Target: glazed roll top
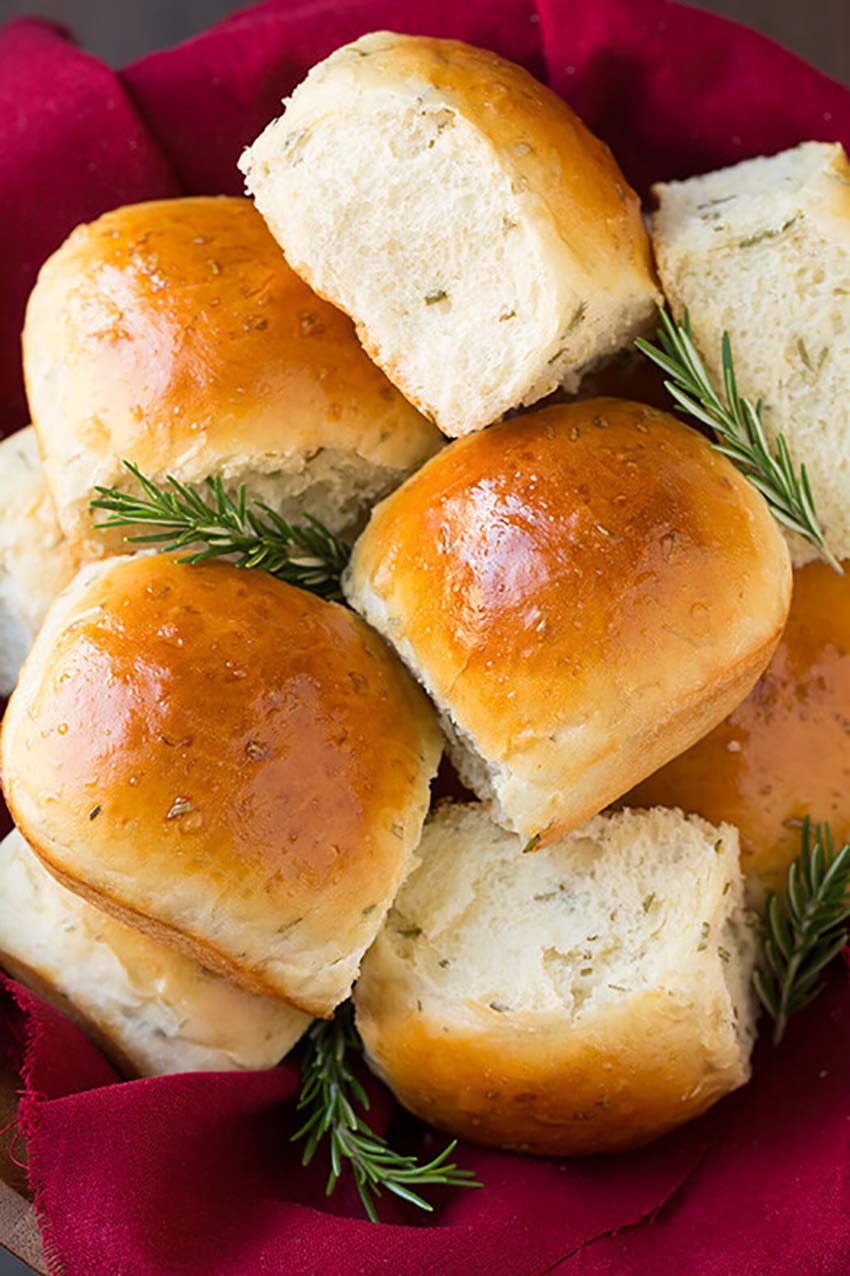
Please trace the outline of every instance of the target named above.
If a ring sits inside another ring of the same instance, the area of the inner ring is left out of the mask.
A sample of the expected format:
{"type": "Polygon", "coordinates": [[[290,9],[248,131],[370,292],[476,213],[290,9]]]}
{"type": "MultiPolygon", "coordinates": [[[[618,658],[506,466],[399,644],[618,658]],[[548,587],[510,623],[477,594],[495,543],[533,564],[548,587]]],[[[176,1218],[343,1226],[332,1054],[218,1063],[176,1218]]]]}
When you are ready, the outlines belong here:
{"type": "Polygon", "coordinates": [[[452,756],[466,784],[490,804],[495,821],[527,839],[551,840],[595,814],[644,776],[709,731],[747,694],[773,652],[788,614],[791,574],[787,549],[762,497],[703,437],[663,412],[621,400],[596,399],[530,413],[448,446],[376,509],[353,554],[344,587],[351,604],[390,641],[431,694],[443,717],[452,756]]]}
{"type": "Polygon", "coordinates": [[[850,562],[841,576],[825,563],[812,563],[796,570],[790,616],[773,659],[751,693],[716,729],[636,787],[624,800],[631,806],[675,805],[716,822],[728,821],[739,828],[743,868],[757,899],[769,890],[783,890],[789,867],[801,850],[801,824],[806,815],[816,822],[829,821],[837,847],[850,837],[850,562]]]}
{"type": "Polygon", "coordinates": [[[362,525],[370,505],[437,449],[441,436],[385,378],[363,352],[348,319],[318,297],[290,270],[262,219],[248,200],[220,197],[160,201],[120,208],[78,228],[43,267],[28,306],[23,341],[27,390],[62,528],[92,554],[122,547],[121,533],[95,533],[88,502],[95,484],[123,488],[134,486],[121,461],[128,459],[160,483],[169,474],[196,484],[218,473],[233,494],[241,484],[287,517],[313,513],[344,534],[362,525]]]}
{"type": "Polygon", "coordinates": [[[224,565],[188,566],[168,556],[109,559],[84,569],[52,609],[23,671],[2,727],[2,776],[8,805],[28,844],[62,883],[99,906],[258,993],[276,995],[313,1014],[326,1015],[347,995],[360,961],[412,862],[441,748],[431,706],[381,640],[349,611],[259,573],[224,565]]]}

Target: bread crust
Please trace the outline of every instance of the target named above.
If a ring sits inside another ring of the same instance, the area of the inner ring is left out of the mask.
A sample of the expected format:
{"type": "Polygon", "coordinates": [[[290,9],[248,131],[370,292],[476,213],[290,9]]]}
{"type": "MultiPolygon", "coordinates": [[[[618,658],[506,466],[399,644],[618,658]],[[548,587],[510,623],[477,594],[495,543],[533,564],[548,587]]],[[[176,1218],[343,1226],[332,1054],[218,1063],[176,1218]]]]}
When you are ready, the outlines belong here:
{"type": "Polygon", "coordinates": [[[60,521],[67,536],[93,554],[122,548],[121,533],[93,533],[88,500],[95,484],[120,487],[128,479],[120,463],[126,458],[160,481],[168,474],[196,483],[216,473],[234,481],[281,472],[296,473],[323,451],[355,456],[376,469],[383,492],[434,452],[441,443],[439,432],[407,403],[362,351],[349,319],[316,296],[289,267],[252,203],[239,197],[202,197],[150,202],[121,208],[77,229],[43,266],[28,305],[23,340],[26,387],[60,521]]]}
{"type": "Polygon", "coordinates": [[[349,612],[267,576],[222,564],[191,567],[166,556],[107,560],[85,570],[54,608],[28,660],[2,726],[2,774],[7,803],[28,842],[58,880],[96,905],[237,981],[251,991],[279,996],[312,1014],[327,1015],[347,993],[358,965],[410,864],[420,833],[441,748],[436,723],[426,699],[377,636],[349,612]]]}
{"type": "Polygon", "coordinates": [[[345,585],[348,600],[392,642],[443,712],[489,770],[489,791],[461,764],[461,774],[481,796],[494,798],[494,819],[524,836],[552,840],[603,808],[654,767],[656,758],[670,759],[718,723],[749,691],[777,645],[788,611],[791,575],[787,550],[761,496],[699,434],[658,410],[611,398],[538,410],[451,445],[376,509],[354,552],[345,585]]]}
{"type": "Polygon", "coordinates": [[[795,571],[790,616],[772,660],[750,694],[718,727],[624,796],[625,806],[677,806],[714,822],[734,823],[741,835],[742,867],[756,893],[784,888],[789,866],[800,850],[800,821],[806,816],[830,823],[837,846],[850,836],[850,563],[841,577],[825,563],[811,563],[795,571]]]}
{"type": "Polygon", "coordinates": [[[253,996],[141,932],[121,924],[56,883],[15,830],[0,845],[0,959],[5,970],[75,1020],[126,1076],[150,1075],[183,1071],[248,1069],[275,1066],[306,1029],[310,1019],[277,999],[253,996]]]}
{"type": "Polygon", "coordinates": [[[673,811],[627,812],[597,817],[557,845],[523,856],[520,841],[494,828],[479,805],[445,805],[429,818],[420,848],[420,864],[400,892],[384,928],[366,957],[354,994],[357,1024],[371,1065],[410,1111],[456,1136],[540,1155],[582,1155],[621,1151],[640,1146],[706,1110],[719,1097],[748,1080],[754,1013],[750,981],[755,944],[744,922],[737,835],[729,825],[716,828],[673,811]]]}
{"type": "Polygon", "coordinates": [[[688,1019],[684,1006],[675,1020],[666,998],[650,995],[595,1022],[593,1032],[564,1040],[564,1022],[494,1025],[496,1012],[466,1031],[448,1027],[437,1017],[417,1013],[416,1005],[370,983],[366,992],[357,992],[357,1026],[367,1045],[370,1065],[391,1087],[398,1100],[418,1117],[451,1134],[481,1143],[542,1156],[583,1156],[627,1151],[641,1146],[703,1113],[726,1092],[748,1080],[748,1072],[739,1059],[731,1057],[720,1067],[698,1035],[711,1032],[710,1024],[688,1019]],[[657,1026],[648,1043],[647,1025],[657,1026]]]}

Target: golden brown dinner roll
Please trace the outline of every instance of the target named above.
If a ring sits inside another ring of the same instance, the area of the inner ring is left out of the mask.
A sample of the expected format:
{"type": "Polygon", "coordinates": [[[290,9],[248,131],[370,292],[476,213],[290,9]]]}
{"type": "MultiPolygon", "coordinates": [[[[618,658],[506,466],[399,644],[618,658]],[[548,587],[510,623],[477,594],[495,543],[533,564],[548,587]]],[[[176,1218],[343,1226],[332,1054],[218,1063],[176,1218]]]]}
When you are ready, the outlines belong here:
{"type": "Polygon", "coordinates": [[[0,697],[8,695],[14,686],[21,665],[53,599],[72,578],[78,564],[58,525],[54,507],[46,484],[35,432],[31,426],[0,441],[0,697]]]}
{"type": "Polygon", "coordinates": [[[453,759],[466,785],[492,804],[493,819],[526,838],[552,839],[596,813],[642,777],[711,729],[746,695],[772,654],[787,615],[791,576],[787,550],[762,498],[702,436],[655,408],[613,399],[595,399],[531,413],[450,445],[376,509],[353,554],[344,589],[353,606],[394,644],[441,710],[453,759]]]}
{"type": "Polygon", "coordinates": [[[322,301],[289,269],[266,226],[247,199],[197,198],[152,202],[119,209],[77,229],[43,267],[28,306],[24,336],[24,361],[28,394],[60,520],[67,535],[94,553],[123,545],[120,531],[94,536],[88,502],[95,484],[124,488],[135,486],[120,461],[130,459],[158,482],[168,474],[193,483],[219,472],[232,493],[240,484],[288,517],[312,513],[343,534],[361,525],[369,506],[438,448],[440,434],[409,405],[364,354],[346,317],[322,301]]]}
{"type": "Polygon", "coordinates": [[[342,47],[315,68],[240,162],[252,194],[293,267],[319,292],[354,318],[365,347],[392,380],[449,435],[461,435],[486,425],[516,405],[533,403],[562,383],[575,390],[584,367],[623,346],[653,321],[659,296],[639,204],[607,147],[588,131],[562,100],[515,64],[456,41],[377,32],[342,47]]]}
{"type": "Polygon", "coordinates": [[[125,1074],[150,1075],[189,1071],[256,1069],[275,1066],[308,1027],[311,1018],[278,999],[251,994],[148,935],[113,919],[58,883],[31,852],[18,831],[13,831],[0,844],[0,961],[8,972],[64,1011],[88,1031],[125,1074]]]}
{"type": "Polygon", "coordinates": [[[327,1015],[347,994],[363,955],[413,860],[440,752],[439,734],[430,706],[390,650],[351,612],[267,576],[220,563],[194,567],[157,555],[106,560],[85,568],[53,607],[26,663],[2,727],[2,778],[8,805],[26,841],[61,882],[105,910],[257,992],[280,996],[312,1014],[327,1015]]]}
{"type": "Polygon", "coordinates": [[[355,992],[357,1023],[372,1065],[409,1110],[456,1135],[540,1154],[582,1155],[637,1147],[700,1113],[748,1078],[755,1009],[750,984],[756,946],[745,916],[736,831],[663,810],[601,816],[539,853],[523,855],[521,841],[490,823],[481,805],[443,806],[427,824],[420,849],[421,863],[404,885],[376,942],[365,958],[355,992]]]}
{"type": "Polygon", "coordinates": [[[838,846],[850,837],[850,575],[840,576],[824,563],[812,563],[796,571],[789,621],[773,659],[749,697],[714,731],[639,785],[624,800],[629,805],[676,805],[716,822],[729,821],[739,828],[743,869],[757,893],[784,886],[789,865],[801,850],[800,821],[808,814],[815,821],[830,821],[838,846]]]}

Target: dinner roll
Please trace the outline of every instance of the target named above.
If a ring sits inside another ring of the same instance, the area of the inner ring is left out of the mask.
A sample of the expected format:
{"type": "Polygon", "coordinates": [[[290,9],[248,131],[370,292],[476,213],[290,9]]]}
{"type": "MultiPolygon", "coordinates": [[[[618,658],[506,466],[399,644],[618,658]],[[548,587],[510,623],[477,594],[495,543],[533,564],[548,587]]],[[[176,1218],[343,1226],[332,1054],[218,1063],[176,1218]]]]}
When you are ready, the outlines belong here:
{"type": "Polygon", "coordinates": [[[358,1027],[372,1065],[410,1111],[454,1135],[543,1155],[581,1155],[634,1148],[690,1119],[748,1079],[755,1013],[751,984],[756,944],[744,910],[736,831],[666,810],[601,816],[539,853],[523,855],[521,841],[493,825],[480,805],[442,806],[425,828],[418,867],[403,888],[363,966],[355,991],[358,1027]]]}
{"type": "Polygon", "coordinates": [[[714,731],[635,788],[625,799],[627,805],[677,805],[717,823],[727,820],[740,830],[742,866],[757,900],[767,890],[780,890],[786,885],[788,868],[801,850],[800,822],[808,814],[814,822],[830,821],[837,846],[850,839],[850,575],[840,576],[823,563],[812,563],[794,572],[794,590],[788,623],[773,660],[751,693],[714,731]]]}
{"type": "Polygon", "coordinates": [[[360,527],[371,504],[437,449],[441,435],[404,400],[362,351],[349,320],[317,297],[288,267],[265,224],[248,200],[222,197],[164,200],[121,208],[78,228],[42,268],[28,307],[24,335],[24,362],[28,395],[60,521],[70,539],[84,541],[90,555],[123,546],[122,531],[94,534],[89,502],[95,484],[137,491],[121,460],[132,460],[159,483],[169,474],[194,484],[219,473],[231,495],[245,482],[250,493],[290,518],[311,512],[339,534],[360,527]]]}
{"type": "Polygon", "coordinates": [[[611,398],[541,409],[450,445],[376,509],[354,552],[344,585],[350,603],[394,645],[441,709],[452,759],[465,783],[490,804],[496,822],[528,839],[551,840],[589,818],[647,774],[710,730],[745,696],[771,657],[787,615],[791,576],[786,547],[761,496],[701,435],[656,409],[611,398]]]}
{"type": "Polygon", "coordinates": [[[77,566],[75,557],[59,529],[52,501],[47,488],[35,433],[32,427],[26,427],[0,442],[0,697],[7,696],[15,685],[20,667],[53,599],[72,578],[77,566]]]}
{"type": "Polygon", "coordinates": [[[308,1016],[277,999],[252,995],[148,935],[113,919],[58,883],[31,852],[18,831],[13,831],[0,844],[0,961],[8,972],[79,1022],[127,1075],[151,1075],[189,1071],[254,1069],[275,1066],[311,1023],[308,1016]]]}
{"type": "Polygon", "coordinates": [[[319,292],[353,317],[366,349],[406,396],[452,437],[480,429],[517,404],[531,404],[562,383],[574,389],[588,364],[628,343],[652,321],[659,298],[640,206],[607,147],[590,133],[564,102],[520,68],[495,55],[454,41],[377,32],[342,48],[316,67],[240,161],[249,189],[295,270],[319,292]]]}
{"type": "Polygon", "coordinates": [[[347,995],[359,964],[412,862],[440,753],[439,732],[428,702],[380,639],[349,611],[261,573],[218,563],[192,567],[167,555],[102,560],[84,569],[53,607],[21,674],[2,728],[2,778],[8,805],[27,842],[62,883],[110,913],[256,992],[279,996],[311,1014],[326,1015],[347,995]]]}
{"type": "MultiPolygon", "coordinates": [[[[850,415],[846,409],[850,388],[850,165],[840,144],[807,143],[770,158],[760,158],[684,182],[655,186],[659,207],[653,219],[655,251],[664,287],[676,315],[689,311],[694,340],[711,373],[722,382],[721,339],[724,329],[730,333],[739,392],[764,403],[764,429],[771,445],[780,433],[786,438],[795,467],[806,466],[820,520],[834,555],[850,559],[850,415]]],[[[794,535],[791,547],[795,566],[815,558],[818,549],[794,535]]]]}

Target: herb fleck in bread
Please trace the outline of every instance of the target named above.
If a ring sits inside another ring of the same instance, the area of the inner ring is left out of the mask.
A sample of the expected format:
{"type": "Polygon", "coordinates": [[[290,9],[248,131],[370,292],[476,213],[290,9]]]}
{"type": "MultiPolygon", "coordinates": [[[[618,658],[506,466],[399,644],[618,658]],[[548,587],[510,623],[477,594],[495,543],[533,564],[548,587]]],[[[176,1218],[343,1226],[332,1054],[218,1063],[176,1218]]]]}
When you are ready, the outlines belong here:
{"type": "Polygon", "coordinates": [[[563,383],[575,389],[583,367],[625,345],[651,322],[658,296],[639,204],[606,146],[593,136],[562,101],[518,66],[459,42],[378,32],[345,46],[314,68],[289,101],[283,117],[269,125],[240,161],[250,190],[292,265],[315,289],[353,317],[365,347],[396,385],[450,436],[484,427],[515,405],[532,403],[563,383]]]}
{"type": "Polygon", "coordinates": [[[0,696],[8,695],[14,687],[19,670],[54,598],[72,579],[78,565],[76,557],[60,530],[46,481],[34,429],[30,425],[0,442],[0,696]]]}
{"type": "Polygon", "coordinates": [[[668,810],[600,815],[559,842],[524,856],[521,841],[492,825],[481,805],[444,805],[430,818],[420,848],[421,864],[406,882],[364,963],[355,992],[357,1023],[372,1065],[411,1112],[457,1135],[541,1154],[574,1155],[620,1150],[640,1145],[696,1115],[748,1079],[755,1013],[751,982],[756,942],[744,907],[736,831],[668,810]]]}
{"type": "Polygon", "coordinates": [[[55,880],[15,829],[0,844],[0,956],[5,969],[80,1023],[126,1074],[152,1075],[184,1071],[253,1069],[275,1066],[308,1027],[309,1017],[280,1000],[251,994],[155,939],[103,913],[55,880]]]}
{"type": "MultiPolygon", "coordinates": [[[[653,218],[653,241],[663,286],[677,318],[688,308],[695,342],[709,369],[721,385],[720,346],[723,329],[730,333],[740,393],[764,401],[765,430],[771,440],[784,434],[796,467],[805,463],[831,551],[840,559],[850,556],[850,312],[850,165],[841,145],[808,143],[770,158],[760,158],[683,182],[656,185],[658,209],[653,218]]],[[[798,537],[790,537],[795,566],[817,557],[816,549],[798,537]]]]}

